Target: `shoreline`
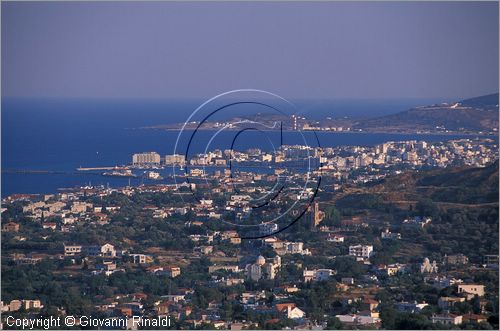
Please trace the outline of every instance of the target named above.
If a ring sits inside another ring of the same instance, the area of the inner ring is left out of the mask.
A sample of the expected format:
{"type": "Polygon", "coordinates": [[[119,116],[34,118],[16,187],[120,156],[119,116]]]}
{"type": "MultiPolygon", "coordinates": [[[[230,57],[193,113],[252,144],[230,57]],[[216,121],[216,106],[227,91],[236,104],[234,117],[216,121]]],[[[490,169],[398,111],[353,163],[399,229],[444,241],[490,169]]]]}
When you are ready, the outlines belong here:
{"type": "MultiPolygon", "coordinates": [[[[283,129],[282,132],[293,133],[293,132],[302,133],[322,133],[345,134],[377,134],[400,135],[413,135],[448,136],[470,136],[493,137],[499,137],[499,133],[487,132],[413,132],[409,131],[409,132],[380,131],[357,131],[353,130],[345,131],[319,130],[299,130],[283,129]]],[[[184,130],[180,128],[168,128],[146,127],[141,127],[137,128],[130,128],[133,130],[154,130],[170,132],[193,131],[197,130],[202,131],[217,131],[220,129],[212,128],[185,128],[184,130]]],[[[280,132],[280,130],[266,129],[260,129],[260,131],[269,132],[280,132]]],[[[240,131],[240,128],[228,128],[223,131],[240,131]]]]}

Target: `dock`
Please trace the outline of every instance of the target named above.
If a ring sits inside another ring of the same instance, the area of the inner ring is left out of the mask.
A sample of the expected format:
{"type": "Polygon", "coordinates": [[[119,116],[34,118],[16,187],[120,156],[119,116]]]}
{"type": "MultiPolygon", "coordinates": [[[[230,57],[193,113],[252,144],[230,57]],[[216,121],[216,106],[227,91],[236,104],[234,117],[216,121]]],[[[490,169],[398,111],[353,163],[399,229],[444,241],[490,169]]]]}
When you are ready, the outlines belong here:
{"type": "Polygon", "coordinates": [[[80,171],[92,171],[109,170],[127,170],[128,168],[129,167],[124,167],[115,166],[111,167],[80,167],[75,170],[80,171]]]}

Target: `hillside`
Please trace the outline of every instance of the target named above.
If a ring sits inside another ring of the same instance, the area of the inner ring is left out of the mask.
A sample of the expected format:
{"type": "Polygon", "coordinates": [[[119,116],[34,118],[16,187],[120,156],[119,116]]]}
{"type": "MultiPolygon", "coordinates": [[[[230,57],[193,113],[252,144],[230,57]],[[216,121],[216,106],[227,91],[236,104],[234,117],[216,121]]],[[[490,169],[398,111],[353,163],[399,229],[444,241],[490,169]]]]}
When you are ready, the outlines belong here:
{"type": "Polygon", "coordinates": [[[497,109],[497,108],[499,101],[499,95],[500,94],[496,93],[495,94],[491,94],[473,98],[462,100],[460,103],[464,106],[468,107],[472,107],[486,109],[497,109]]]}
{"type": "Polygon", "coordinates": [[[499,123],[498,104],[498,93],[447,104],[442,104],[419,107],[395,114],[365,120],[361,120],[354,124],[354,128],[366,131],[403,132],[413,131],[434,132],[436,131],[481,132],[497,132],[499,123]]]}
{"type": "Polygon", "coordinates": [[[467,204],[498,203],[499,199],[499,164],[497,160],[496,162],[484,168],[472,168],[468,167],[439,169],[420,172],[408,172],[392,177],[387,178],[368,189],[370,193],[381,194],[386,201],[410,200],[414,201],[425,198],[429,198],[436,202],[445,202],[467,204]]]}

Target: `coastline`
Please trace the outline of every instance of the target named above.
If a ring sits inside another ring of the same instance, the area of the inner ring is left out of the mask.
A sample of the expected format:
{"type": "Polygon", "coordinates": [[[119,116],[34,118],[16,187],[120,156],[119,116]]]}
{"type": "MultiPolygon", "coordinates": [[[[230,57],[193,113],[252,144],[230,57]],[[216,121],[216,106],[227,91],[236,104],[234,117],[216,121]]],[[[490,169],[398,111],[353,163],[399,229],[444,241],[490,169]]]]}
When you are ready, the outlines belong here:
{"type": "MultiPolygon", "coordinates": [[[[299,130],[283,129],[282,132],[293,133],[293,132],[302,133],[321,133],[344,134],[365,134],[410,135],[422,135],[438,136],[442,135],[447,136],[477,136],[486,137],[490,136],[499,138],[499,132],[465,132],[457,131],[439,132],[435,131],[425,132],[403,131],[372,130],[369,131],[365,130],[360,131],[352,130],[339,131],[327,130],[299,130]]],[[[220,129],[212,128],[185,128],[184,130],[181,128],[169,128],[147,127],[138,127],[131,130],[148,130],[172,132],[191,131],[217,131],[220,129]]],[[[266,129],[259,129],[264,132],[280,132],[280,130],[266,129]]],[[[242,128],[228,128],[223,131],[240,131],[242,128]]]]}

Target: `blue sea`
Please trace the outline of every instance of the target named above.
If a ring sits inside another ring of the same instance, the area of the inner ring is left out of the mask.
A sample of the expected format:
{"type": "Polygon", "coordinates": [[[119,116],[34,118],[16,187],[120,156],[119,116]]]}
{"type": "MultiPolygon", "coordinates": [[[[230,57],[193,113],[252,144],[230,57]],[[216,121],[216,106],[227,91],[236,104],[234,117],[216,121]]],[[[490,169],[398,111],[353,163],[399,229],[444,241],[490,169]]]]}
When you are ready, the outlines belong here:
{"type": "MultiPolygon", "coordinates": [[[[59,189],[90,184],[95,185],[126,186],[129,178],[103,177],[100,172],[88,173],[75,172],[77,167],[89,167],[121,165],[131,163],[131,154],[146,151],[156,151],[162,156],[173,153],[178,131],[140,129],[146,126],[184,122],[191,112],[200,104],[200,100],[91,100],[69,99],[8,99],[2,101],[2,159],[1,194],[5,196],[15,193],[54,193],[59,189]],[[57,172],[52,174],[29,174],[13,173],[12,170],[43,170],[57,172]]],[[[310,103],[302,99],[298,103],[307,117],[336,116],[377,116],[405,110],[411,107],[431,103],[427,100],[347,101],[310,103]]],[[[461,137],[456,136],[352,133],[324,133],[317,133],[321,146],[358,145],[375,145],[383,142],[414,139],[432,141],[441,141],[461,137]]],[[[246,132],[238,141],[234,148],[242,150],[253,147],[258,147],[264,150],[272,150],[272,144],[279,141],[279,132],[269,132],[269,139],[259,132],[246,132]]],[[[189,152],[203,152],[214,132],[208,131],[198,131],[189,152]]],[[[228,149],[235,133],[230,131],[221,133],[212,142],[208,149],[228,149]]],[[[304,140],[298,133],[285,133],[284,144],[301,144],[304,140]]],[[[187,141],[183,135],[177,152],[184,153],[187,141]]],[[[307,133],[305,138],[313,144],[315,140],[311,133],[307,133]]],[[[143,180],[133,178],[130,184],[137,185],[143,180]]],[[[171,170],[165,169],[164,174],[171,170]]]]}

